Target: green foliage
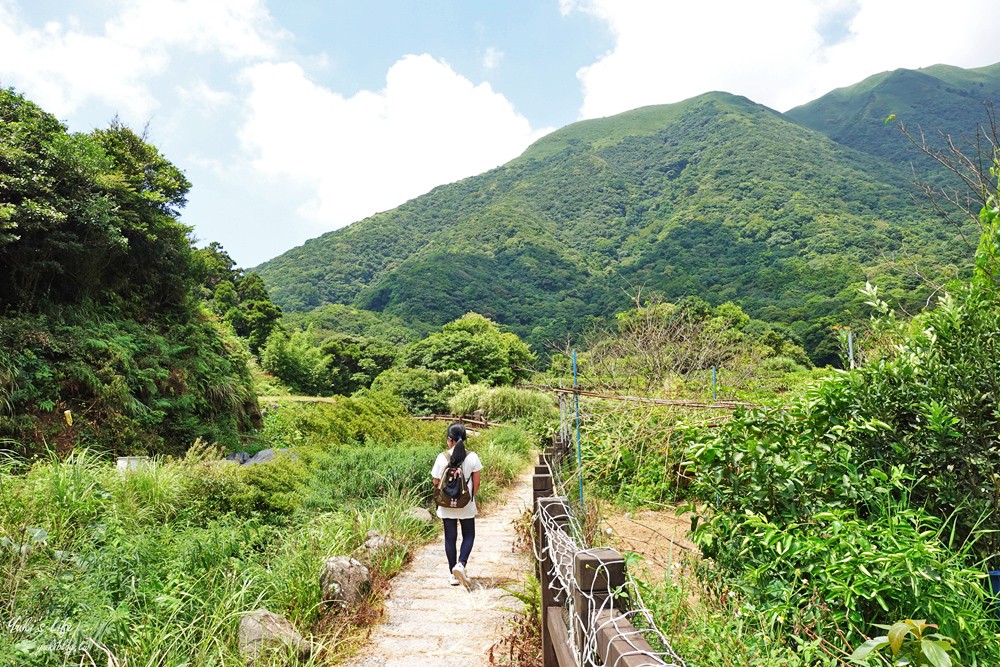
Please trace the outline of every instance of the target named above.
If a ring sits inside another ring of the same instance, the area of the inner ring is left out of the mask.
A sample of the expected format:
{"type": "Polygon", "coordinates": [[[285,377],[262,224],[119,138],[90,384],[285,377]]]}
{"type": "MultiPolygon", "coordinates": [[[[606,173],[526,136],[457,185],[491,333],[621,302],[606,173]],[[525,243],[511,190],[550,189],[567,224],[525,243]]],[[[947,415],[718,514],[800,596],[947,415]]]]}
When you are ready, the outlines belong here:
{"type": "Polygon", "coordinates": [[[192,295],[200,278],[225,268],[225,258],[212,271],[200,264],[190,249],[189,229],[177,220],[190,185],[181,171],[138,135],[114,119],[108,128],[71,136],[56,119],[11,90],[0,90],[0,273],[0,393],[0,438],[9,438],[18,454],[34,454],[53,448],[63,453],[78,445],[119,453],[181,451],[199,436],[233,444],[252,427],[258,413],[242,345],[210,322],[192,295]],[[63,419],[65,409],[77,417],[72,425],[63,419]]]}
{"type": "Polygon", "coordinates": [[[6,414],[0,413],[0,436],[19,442],[13,449],[25,455],[44,450],[48,445],[64,450],[80,445],[118,454],[181,452],[199,436],[233,445],[254,426],[259,414],[246,365],[247,353],[230,335],[200,316],[183,315],[173,320],[145,323],[115,317],[115,312],[95,305],[67,306],[49,316],[25,314],[0,318],[0,346],[12,351],[7,358],[10,383],[6,391],[0,389],[10,408],[6,414]],[[62,413],[69,408],[74,415],[73,425],[67,424],[62,413]]]}
{"type": "Polygon", "coordinates": [[[468,385],[469,381],[463,372],[454,370],[435,371],[424,368],[393,368],[385,371],[375,378],[371,386],[372,392],[382,392],[395,396],[408,411],[414,415],[443,414],[447,412],[449,400],[463,387],[468,385]]]}
{"type": "MultiPolygon", "coordinates": [[[[407,419],[398,404],[377,395],[318,405],[283,405],[268,412],[264,446],[293,446],[266,465],[242,466],[219,460],[220,448],[201,442],[182,459],[158,458],[145,467],[121,473],[97,456],[81,449],[65,459],[54,457],[29,465],[0,460],[0,618],[0,662],[6,665],[89,664],[96,654],[117,664],[244,665],[238,654],[234,618],[264,606],[287,617],[303,633],[325,643],[334,654],[343,638],[320,602],[317,568],[328,556],[352,554],[372,528],[403,543],[403,548],[372,556],[367,565],[383,578],[395,574],[411,550],[431,537],[435,529],[405,518],[405,511],[430,499],[430,466],[444,445],[444,426],[407,419]]],[[[508,429],[470,442],[482,455],[491,493],[525,467],[532,440],[522,431],[508,429]]]]}
{"type": "Polygon", "coordinates": [[[495,323],[479,314],[470,312],[455,321],[445,324],[440,332],[432,334],[406,348],[402,356],[403,363],[411,368],[424,368],[434,371],[462,371],[470,383],[484,383],[492,385],[509,385],[530,377],[531,369],[535,356],[526,345],[514,334],[502,332],[495,323]]]}
{"type": "Polygon", "coordinates": [[[278,377],[294,392],[309,396],[327,394],[330,388],[331,357],[311,343],[311,336],[305,332],[294,332],[289,335],[285,331],[278,329],[271,334],[261,354],[261,365],[264,371],[278,377]]]}
{"type": "Polygon", "coordinates": [[[70,136],[56,119],[9,89],[0,91],[0,186],[4,202],[0,219],[0,305],[32,311],[51,303],[76,304],[89,299],[111,298],[128,311],[148,312],[164,307],[177,307],[186,299],[190,283],[189,229],[175,220],[190,185],[179,170],[163,158],[154,147],[115,120],[108,129],[70,136]]]}
{"type": "Polygon", "coordinates": [[[331,391],[337,394],[349,395],[360,389],[368,388],[379,374],[393,366],[398,356],[398,350],[393,344],[381,340],[359,337],[344,337],[330,338],[322,344],[321,351],[331,358],[331,391]]]}
{"type": "MultiPolygon", "coordinates": [[[[931,291],[912,272],[898,269],[899,254],[933,280],[950,279],[970,266],[958,232],[920,210],[898,185],[908,182],[911,171],[848,148],[744,98],[714,92],[678,104],[644,108],[613,117],[576,123],[543,138],[516,160],[484,174],[442,187],[401,206],[325,235],[268,262],[258,269],[285,310],[306,310],[326,303],[343,304],[400,318],[424,333],[471,310],[483,314],[522,337],[537,352],[550,343],[581,337],[595,322],[606,322],[629,305],[627,295],[638,286],[661,292],[668,301],[696,295],[715,306],[731,301],[753,318],[785,326],[818,365],[839,363],[839,347],[832,326],[850,324],[860,304],[855,287],[871,279],[913,313],[921,307],[931,291]]],[[[917,106],[928,107],[929,96],[945,97],[944,87],[912,99],[917,106]]],[[[939,113],[922,126],[935,128],[953,115],[939,113]]],[[[965,109],[979,112],[979,102],[968,98],[965,109]]]]}
{"type": "Polygon", "coordinates": [[[848,659],[859,664],[867,664],[871,655],[878,654],[888,648],[892,656],[891,661],[887,656],[883,656],[888,664],[899,665],[913,665],[917,667],[949,667],[959,665],[957,652],[954,652],[954,640],[937,632],[926,632],[930,629],[937,629],[936,625],[927,623],[923,620],[906,619],[890,625],[880,625],[876,626],[888,631],[887,635],[872,638],[859,647],[848,659]]]}
{"type": "Polygon", "coordinates": [[[212,242],[207,247],[192,250],[193,271],[201,290],[201,296],[220,319],[231,327],[237,335],[247,340],[250,351],[259,356],[263,347],[271,334],[279,325],[281,310],[272,302],[261,277],[253,273],[247,274],[235,267],[235,262],[218,242],[212,242]]]}
{"type": "Polygon", "coordinates": [[[717,378],[725,375],[728,392],[747,391],[765,374],[765,361],[780,356],[790,357],[791,366],[805,368],[811,363],[793,333],[782,327],[751,319],[740,307],[730,302],[713,307],[699,297],[688,297],[671,304],[654,293],[641,302],[637,297],[632,309],[616,314],[616,327],[612,330],[597,330],[588,337],[588,349],[581,372],[587,384],[627,391],[636,390],[647,393],[684,387],[692,391],[700,372],[715,369],[717,378]]]}
{"type": "Polygon", "coordinates": [[[551,419],[555,412],[555,406],[550,395],[538,391],[505,386],[495,387],[479,384],[465,387],[449,400],[450,411],[455,414],[468,415],[479,412],[489,421],[512,422],[527,419],[551,419]]]}
{"type": "Polygon", "coordinates": [[[328,340],[342,337],[380,340],[399,346],[403,346],[418,339],[419,335],[399,318],[386,313],[380,313],[363,310],[339,304],[325,304],[307,312],[295,311],[284,313],[282,321],[287,328],[312,331],[320,344],[328,340]]]}

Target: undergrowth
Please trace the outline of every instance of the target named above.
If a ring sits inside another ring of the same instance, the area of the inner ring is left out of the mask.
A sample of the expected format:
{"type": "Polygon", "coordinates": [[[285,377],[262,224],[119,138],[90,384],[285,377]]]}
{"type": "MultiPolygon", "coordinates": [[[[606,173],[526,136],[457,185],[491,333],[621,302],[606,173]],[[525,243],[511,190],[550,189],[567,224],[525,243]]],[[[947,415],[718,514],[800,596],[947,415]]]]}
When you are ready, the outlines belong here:
{"type": "MultiPolygon", "coordinates": [[[[311,664],[329,664],[355,649],[367,626],[380,618],[384,583],[403,567],[414,547],[433,537],[439,527],[406,517],[411,507],[430,507],[430,466],[444,446],[444,427],[408,419],[398,409],[371,397],[315,406],[284,405],[269,410],[259,444],[281,449],[270,463],[243,467],[221,459],[221,449],[203,443],[191,448],[186,457],[153,459],[149,465],[122,474],[97,454],[81,448],[64,457],[53,456],[30,464],[12,458],[0,463],[0,664],[27,665],[165,664],[243,665],[235,640],[240,615],[263,606],[286,617],[304,635],[323,646],[311,664]],[[352,554],[374,529],[404,545],[366,557],[374,579],[370,599],[349,614],[332,614],[320,600],[319,569],[325,557],[352,554]]],[[[469,440],[484,462],[484,505],[525,466],[533,441],[524,431],[506,427],[469,440]]]]}

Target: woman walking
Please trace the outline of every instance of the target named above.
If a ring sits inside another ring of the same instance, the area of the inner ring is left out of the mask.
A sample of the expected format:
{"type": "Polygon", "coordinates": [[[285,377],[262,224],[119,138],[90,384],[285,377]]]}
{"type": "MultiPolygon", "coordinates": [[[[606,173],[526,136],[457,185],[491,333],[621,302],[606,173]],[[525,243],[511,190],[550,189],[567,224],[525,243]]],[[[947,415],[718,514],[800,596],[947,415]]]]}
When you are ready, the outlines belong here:
{"type": "Polygon", "coordinates": [[[456,423],[449,426],[446,438],[449,451],[439,454],[431,471],[434,487],[438,487],[447,468],[460,466],[471,496],[469,502],[463,507],[437,507],[437,514],[444,522],[444,543],[450,574],[450,584],[456,586],[460,583],[471,590],[471,583],[466,572],[466,568],[475,539],[475,517],[477,513],[475,498],[480,485],[480,474],[482,464],[476,452],[467,452],[465,445],[466,430],[463,424],[456,423]],[[462,539],[460,551],[456,549],[457,535],[459,523],[461,525],[462,539]]]}

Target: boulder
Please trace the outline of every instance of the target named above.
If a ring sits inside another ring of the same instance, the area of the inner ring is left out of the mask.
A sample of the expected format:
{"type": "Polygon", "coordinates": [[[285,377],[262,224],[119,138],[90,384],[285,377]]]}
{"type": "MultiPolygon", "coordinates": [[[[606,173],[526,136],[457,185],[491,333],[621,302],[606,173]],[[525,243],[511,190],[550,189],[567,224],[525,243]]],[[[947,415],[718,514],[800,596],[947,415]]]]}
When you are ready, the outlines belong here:
{"type": "Polygon", "coordinates": [[[401,542],[391,537],[383,535],[378,530],[371,530],[367,532],[365,542],[356,549],[354,553],[361,557],[369,556],[380,551],[406,547],[401,542]]]}
{"type": "Polygon", "coordinates": [[[341,609],[346,609],[356,606],[370,589],[371,585],[371,578],[368,568],[356,559],[345,556],[335,556],[327,559],[324,563],[320,577],[320,582],[323,600],[341,609]]]}
{"type": "Polygon", "coordinates": [[[244,465],[254,465],[263,463],[267,463],[273,460],[275,456],[280,450],[276,450],[272,448],[262,450],[249,459],[245,460],[244,465]]]}
{"type": "Polygon", "coordinates": [[[263,661],[270,662],[269,658],[276,655],[287,656],[294,656],[302,660],[308,659],[313,652],[315,647],[298,633],[287,619],[262,608],[244,615],[239,622],[238,645],[240,654],[248,666],[263,661]]]}
{"type": "Polygon", "coordinates": [[[420,507],[411,507],[402,514],[403,518],[408,519],[424,524],[430,524],[434,522],[434,516],[427,509],[420,507]]]}

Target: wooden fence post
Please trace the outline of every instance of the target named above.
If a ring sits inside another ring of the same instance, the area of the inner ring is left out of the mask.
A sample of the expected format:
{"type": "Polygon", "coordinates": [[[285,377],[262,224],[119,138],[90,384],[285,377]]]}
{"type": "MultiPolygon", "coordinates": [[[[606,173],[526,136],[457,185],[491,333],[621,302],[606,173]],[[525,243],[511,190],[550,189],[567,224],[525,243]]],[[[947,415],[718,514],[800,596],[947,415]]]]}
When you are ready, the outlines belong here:
{"type": "Polygon", "coordinates": [[[559,667],[549,625],[551,614],[560,615],[565,596],[563,592],[553,586],[553,562],[548,547],[550,537],[547,533],[545,523],[542,519],[544,513],[561,531],[569,521],[569,508],[563,497],[543,497],[535,500],[535,521],[536,543],[539,549],[538,576],[542,596],[541,605],[542,616],[541,623],[541,635],[543,650],[543,667],[559,667]]]}
{"type": "Polygon", "coordinates": [[[586,632],[593,632],[594,617],[597,610],[612,607],[617,608],[623,604],[614,600],[608,601],[616,591],[622,588],[625,582],[625,561],[620,553],[612,549],[595,549],[576,553],[574,560],[574,577],[576,584],[572,593],[575,612],[575,618],[569,619],[574,625],[578,665],[588,664],[583,653],[586,648],[584,638],[586,632]]]}
{"type": "Polygon", "coordinates": [[[532,478],[533,492],[533,497],[532,502],[534,503],[540,498],[552,497],[553,493],[553,484],[552,475],[547,473],[540,474],[536,471],[532,478]]]}

